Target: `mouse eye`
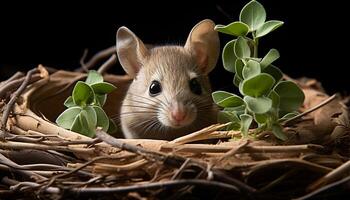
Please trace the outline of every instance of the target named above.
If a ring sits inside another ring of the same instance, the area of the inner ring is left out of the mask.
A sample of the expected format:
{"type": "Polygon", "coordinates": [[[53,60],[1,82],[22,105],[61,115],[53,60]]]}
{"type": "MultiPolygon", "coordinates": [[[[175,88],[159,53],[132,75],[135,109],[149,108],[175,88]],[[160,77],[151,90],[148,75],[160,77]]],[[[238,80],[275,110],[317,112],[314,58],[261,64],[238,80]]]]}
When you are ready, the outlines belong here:
{"type": "Polygon", "coordinates": [[[194,94],[201,95],[202,93],[202,89],[200,84],[197,79],[198,78],[194,78],[192,79],[191,79],[189,83],[190,89],[194,94]]]}
{"type": "Polygon", "coordinates": [[[161,89],[161,85],[158,81],[154,80],[154,82],[153,80],[149,88],[149,92],[150,96],[153,96],[151,97],[158,95],[161,91],[162,87],[161,89]]]}

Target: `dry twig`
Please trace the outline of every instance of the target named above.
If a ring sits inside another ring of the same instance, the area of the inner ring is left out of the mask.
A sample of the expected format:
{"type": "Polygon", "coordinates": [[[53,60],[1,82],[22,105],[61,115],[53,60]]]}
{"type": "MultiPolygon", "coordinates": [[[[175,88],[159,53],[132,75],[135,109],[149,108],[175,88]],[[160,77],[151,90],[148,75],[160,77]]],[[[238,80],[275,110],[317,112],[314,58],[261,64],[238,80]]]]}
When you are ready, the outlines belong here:
{"type": "Polygon", "coordinates": [[[335,181],[345,176],[345,175],[350,176],[350,160],[348,161],[329,173],[319,179],[315,182],[310,185],[307,189],[309,191],[313,191],[327,184],[335,181]]]}
{"type": "Polygon", "coordinates": [[[117,58],[116,54],[113,54],[106,62],[102,64],[100,68],[98,69],[98,73],[103,74],[111,67],[115,65],[117,62],[117,58]]]}
{"type": "Polygon", "coordinates": [[[85,49],[84,54],[85,56],[81,59],[82,67],[77,69],[76,71],[81,72],[86,71],[94,67],[100,62],[104,59],[105,59],[116,53],[116,48],[117,47],[113,46],[96,53],[87,63],[84,63],[85,58],[87,53],[85,49]]]}
{"type": "MultiPolygon", "coordinates": [[[[27,74],[21,85],[16,92],[15,92],[10,100],[6,106],[3,113],[1,121],[1,127],[0,127],[2,130],[6,129],[6,126],[9,115],[13,107],[13,106],[19,97],[21,95],[28,85],[32,76],[32,74],[37,72],[39,70],[36,68],[31,70],[27,73],[27,74]]],[[[0,132],[0,140],[4,140],[5,136],[5,132],[0,132]]]]}
{"type": "Polygon", "coordinates": [[[285,126],[290,126],[294,121],[295,123],[295,120],[299,119],[304,116],[322,107],[326,105],[335,99],[338,96],[335,94],[333,95],[322,102],[314,107],[311,108],[300,114],[298,114],[298,115],[291,118],[283,122],[284,127],[285,126]]]}

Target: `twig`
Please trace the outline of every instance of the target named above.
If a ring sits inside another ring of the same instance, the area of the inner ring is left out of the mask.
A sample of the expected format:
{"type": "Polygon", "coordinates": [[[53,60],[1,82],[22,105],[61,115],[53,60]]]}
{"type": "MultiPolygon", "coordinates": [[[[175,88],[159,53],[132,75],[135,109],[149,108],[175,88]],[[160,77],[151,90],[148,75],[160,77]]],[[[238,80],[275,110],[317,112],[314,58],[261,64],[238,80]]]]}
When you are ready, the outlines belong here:
{"type": "Polygon", "coordinates": [[[20,142],[16,142],[9,141],[5,142],[0,142],[0,148],[14,150],[28,149],[43,150],[54,150],[58,151],[71,152],[87,154],[94,154],[94,149],[89,149],[77,147],[63,146],[54,146],[39,144],[26,143],[20,142]]]}
{"type": "Polygon", "coordinates": [[[188,158],[186,160],[176,172],[172,177],[171,180],[175,180],[182,172],[186,167],[187,165],[191,160],[192,159],[188,158]]]}
{"type": "Polygon", "coordinates": [[[127,143],[126,144],[123,140],[117,139],[111,136],[104,132],[100,129],[96,129],[96,136],[106,143],[116,147],[122,150],[126,150],[133,153],[140,155],[152,160],[157,159],[155,160],[160,161],[173,166],[179,167],[184,163],[186,159],[182,157],[173,155],[168,155],[160,152],[156,152],[142,148],[142,147],[131,145],[127,143]]]}
{"type": "Polygon", "coordinates": [[[0,89],[1,91],[1,87],[6,84],[12,81],[22,77],[24,76],[24,73],[22,72],[17,72],[8,79],[7,80],[0,83],[0,89]]]}
{"type": "Polygon", "coordinates": [[[117,62],[117,58],[116,54],[113,54],[106,62],[102,64],[100,68],[98,69],[98,73],[103,74],[111,67],[115,65],[117,62]]]}
{"type": "MultiPolygon", "coordinates": [[[[9,81],[0,88],[0,98],[4,98],[4,96],[6,93],[16,89],[22,84],[26,77],[22,77],[20,78],[15,80],[9,81]]],[[[36,81],[41,79],[40,75],[33,75],[30,80],[29,83],[30,84],[36,81]]]]}
{"type": "Polygon", "coordinates": [[[96,157],[89,161],[76,168],[75,168],[68,172],[64,174],[57,175],[56,177],[51,177],[55,179],[59,178],[62,178],[68,176],[77,172],[88,166],[93,163],[99,160],[114,158],[111,156],[99,156],[101,157],[96,157]]]}
{"type": "Polygon", "coordinates": [[[316,195],[325,191],[329,189],[333,188],[337,186],[345,183],[350,181],[350,176],[347,176],[347,177],[340,180],[327,185],[320,188],[304,196],[297,198],[293,199],[296,200],[304,200],[309,199],[316,196],[316,195]]]}
{"type": "MultiPolygon", "coordinates": [[[[0,164],[3,164],[12,168],[12,169],[25,170],[30,170],[50,171],[72,171],[72,169],[71,168],[58,165],[48,164],[33,164],[23,165],[19,165],[13,162],[9,162],[5,160],[1,159],[0,160],[0,164]]],[[[90,176],[91,178],[92,174],[84,171],[80,171],[79,173],[80,175],[89,176],[90,176]]]]}
{"type": "Polygon", "coordinates": [[[78,183],[80,182],[73,182],[76,183],[78,185],[86,186],[92,183],[95,183],[103,179],[105,177],[103,176],[99,176],[101,175],[97,176],[96,176],[88,180],[89,181],[82,182],[78,183]]]}
{"type": "Polygon", "coordinates": [[[117,47],[114,46],[110,47],[101,51],[100,51],[93,56],[87,63],[83,64],[81,68],[76,69],[76,71],[81,72],[85,71],[86,70],[90,69],[97,65],[98,63],[104,59],[105,59],[110,56],[116,52],[116,48],[117,47]],[[83,67],[84,66],[86,67],[83,67]]]}
{"type": "Polygon", "coordinates": [[[297,170],[292,169],[292,170],[289,171],[280,176],[276,179],[259,189],[259,193],[261,193],[265,192],[270,189],[277,185],[285,179],[295,174],[296,174],[297,170]]]}
{"type": "Polygon", "coordinates": [[[282,125],[286,126],[290,126],[292,123],[293,122],[298,119],[318,109],[326,105],[335,99],[338,96],[335,94],[333,95],[314,107],[309,109],[302,113],[283,122],[282,125]]]}
{"type": "MultiPolygon", "coordinates": [[[[111,145],[127,151],[132,152],[145,157],[146,159],[160,161],[167,165],[178,167],[182,167],[181,166],[186,160],[186,158],[179,156],[171,154],[166,154],[145,149],[141,147],[128,144],[119,139],[117,139],[109,135],[101,130],[99,127],[96,131],[96,136],[105,142],[111,145]]],[[[240,181],[233,178],[230,178],[230,183],[249,193],[254,193],[256,190],[253,188],[240,181]]],[[[220,179],[224,179],[228,180],[226,176],[228,175],[221,175],[219,170],[213,170],[212,172],[215,177],[220,180],[220,179]]],[[[191,161],[194,163],[199,166],[200,166],[201,169],[207,169],[208,167],[207,163],[196,161],[191,161]]]]}
{"type": "Polygon", "coordinates": [[[241,149],[247,146],[249,142],[249,140],[243,140],[245,141],[241,141],[243,142],[237,146],[234,147],[223,155],[221,158],[219,158],[218,162],[221,162],[222,160],[232,156],[238,152],[242,150],[241,149]]]}
{"type": "MultiPolygon", "coordinates": [[[[305,145],[298,145],[266,146],[245,146],[245,148],[241,148],[234,153],[292,153],[304,153],[317,151],[321,151],[324,149],[323,146],[311,144],[305,145]]],[[[231,146],[216,145],[204,144],[187,144],[179,145],[165,144],[161,146],[161,150],[164,151],[190,152],[195,153],[193,152],[202,153],[226,153],[234,148],[231,146]]]]}
{"type": "Polygon", "coordinates": [[[143,166],[149,162],[150,161],[148,161],[144,159],[139,159],[141,160],[134,161],[134,162],[122,165],[111,164],[99,163],[94,167],[94,171],[97,172],[101,171],[102,172],[110,171],[111,172],[116,172],[114,171],[123,172],[128,172],[133,170],[138,169],[142,166],[143,166]]]}
{"type": "Polygon", "coordinates": [[[219,169],[214,169],[213,172],[214,178],[219,178],[223,181],[232,185],[239,186],[239,188],[247,192],[249,196],[250,195],[253,195],[257,190],[254,188],[239,180],[232,177],[223,171],[219,169]]]}
{"type": "MultiPolygon", "coordinates": [[[[32,182],[19,182],[18,184],[11,186],[10,185],[10,190],[21,191],[23,191],[30,188],[36,188],[41,187],[41,184],[36,183],[32,182]]],[[[46,189],[45,187],[45,192],[52,194],[59,194],[61,191],[61,189],[57,187],[47,187],[46,189]]]]}
{"type": "Polygon", "coordinates": [[[330,168],[313,163],[306,161],[298,159],[293,158],[291,159],[281,159],[267,160],[254,162],[248,163],[247,168],[249,164],[251,166],[251,170],[250,171],[246,173],[248,177],[255,173],[259,170],[263,170],[267,167],[272,168],[275,166],[293,167],[291,168],[294,169],[298,167],[302,169],[307,169],[321,173],[328,173],[333,170],[330,168]]]}
{"type": "Polygon", "coordinates": [[[229,125],[230,123],[231,122],[224,124],[215,124],[200,130],[195,132],[181,137],[173,140],[168,143],[172,144],[183,144],[195,141],[206,139],[208,134],[223,128],[229,125]]]}
{"type": "Polygon", "coordinates": [[[83,54],[80,60],[80,64],[83,71],[88,72],[88,69],[86,68],[85,61],[86,58],[88,53],[88,49],[84,49],[83,54]]]}
{"type": "Polygon", "coordinates": [[[313,183],[308,187],[307,188],[308,191],[312,191],[328,183],[330,183],[341,178],[342,177],[346,175],[350,176],[350,160],[348,161],[337,168],[330,172],[313,183]]]}
{"type": "Polygon", "coordinates": [[[180,180],[175,180],[160,182],[152,183],[148,183],[140,185],[125,186],[117,187],[103,187],[95,188],[97,187],[84,188],[78,189],[80,188],[71,188],[66,191],[71,193],[78,194],[82,194],[89,195],[93,194],[114,193],[122,193],[136,191],[140,191],[150,189],[154,189],[167,188],[183,186],[194,185],[199,186],[216,187],[222,189],[228,190],[235,193],[239,193],[239,189],[236,187],[232,185],[215,181],[211,181],[196,179],[185,179],[180,180]]]}
{"type": "MultiPolygon", "coordinates": [[[[23,175],[24,175],[29,178],[34,179],[32,178],[37,179],[45,180],[46,178],[42,176],[31,171],[29,171],[18,169],[20,170],[14,170],[12,171],[17,171],[23,175]]],[[[17,166],[15,167],[20,168],[20,166],[14,162],[9,159],[5,156],[0,153],[0,158],[1,162],[7,166],[17,166]]]]}
{"type": "MultiPolygon", "coordinates": [[[[31,70],[27,73],[27,74],[24,80],[21,85],[16,92],[15,92],[10,100],[6,106],[4,110],[3,115],[1,121],[1,129],[6,129],[6,126],[9,115],[13,107],[13,106],[19,97],[26,88],[28,85],[31,78],[32,74],[38,71],[38,69],[36,68],[31,70]]],[[[1,132],[0,135],[0,140],[4,140],[5,139],[5,135],[4,132],[1,132]]]]}
{"type": "MultiPolygon", "coordinates": [[[[232,185],[215,181],[211,181],[194,179],[184,179],[182,180],[174,180],[161,182],[141,184],[139,185],[126,186],[114,187],[100,187],[78,188],[65,188],[67,189],[56,187],[50,187],[44,188],[44,192],[51,194],[59,194],[65,191],[66,192],[71,194],[80,195],[97,195],[113,193],[123,193],[135,191],[140,191],[154,189],[168,188],[185,186],[192,185],[196,186],[215,187],[222,189],[227,190],[236,194],[239,194],[239,189],[232,185]]],[[[14,190],[21,191],[31,188],[36,188],[41,187],[41,184],[36,183],[32,182],[19,182],[19,183],[10,187],[10,189],[14,190]]]]}

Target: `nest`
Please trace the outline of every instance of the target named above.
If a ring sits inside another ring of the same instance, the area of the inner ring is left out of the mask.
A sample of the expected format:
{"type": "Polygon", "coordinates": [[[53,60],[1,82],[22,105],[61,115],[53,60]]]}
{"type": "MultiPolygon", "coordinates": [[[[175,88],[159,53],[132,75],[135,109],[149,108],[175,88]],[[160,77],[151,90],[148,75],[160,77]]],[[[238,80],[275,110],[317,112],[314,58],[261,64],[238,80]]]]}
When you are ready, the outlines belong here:
{"type": "MultiPolygon", "coordinates": [[[[69,96],[76,81],[85,79],[86,74],[81,72],[59,71],[41,66],[28,72],[26,76],[22,73],[18,73],[6,81],[0,83],[1,132],[0,153],[0,198],[35,199],[73,199],[77,198],[102,199],[224,199],[289,199],[293,198],[306,199],[313,197],[339,197],[349,189],[350,169],[350,142],[348,110],[341,98],[325,94],[318,82],[309,79],[295,80],[303,89],[306,97],[303,109],[303,116],[289,121],[284,127],[289,140],[283,142],[276,140],[270,132],[264,132],[253,139],[228,140],[240,132],[221,130],[227,124],[216,124],[172,141],[137,139],[117,139],[120,135],[110,135],[98,130],[95,138],[89,138],[74,132],[58,127],[54,122],[56,117],[64,110],[63,102],[69,96]]],[[[120,104],[130,81],[130,77],[104,74],[105,81],[115,84],[119,88],[110,95],[104,108],[110,117],[116,115],[120,104]]]]}

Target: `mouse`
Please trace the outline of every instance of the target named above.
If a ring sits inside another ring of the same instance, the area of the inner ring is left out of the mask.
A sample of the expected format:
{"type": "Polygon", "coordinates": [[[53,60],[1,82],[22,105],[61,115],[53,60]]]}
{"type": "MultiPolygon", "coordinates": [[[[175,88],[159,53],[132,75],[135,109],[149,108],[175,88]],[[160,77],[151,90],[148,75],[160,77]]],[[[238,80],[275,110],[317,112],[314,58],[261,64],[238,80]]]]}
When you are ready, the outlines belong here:
{"type": "Polygon", "coordinates": [[[127,74],[133,78],[130,84],[122,103],[120,110],[120,125],[125,138],[130,139],[148,139],[171,140],[183,136],[201,129],[217,122],[217,116],[218,108],[213,102],[211,95],[211,87],[208,75],[215,67],[220,53],[220,43],[218,33],[214,30],[215,24],[211,19],[205,19],[194,26],[190,32],[184,45],[162,45],[149,47],[144,44],[141,39],[125,26],[119,28],[116,35],[116,46],[117,56],[122,67],[127,74]]]}

